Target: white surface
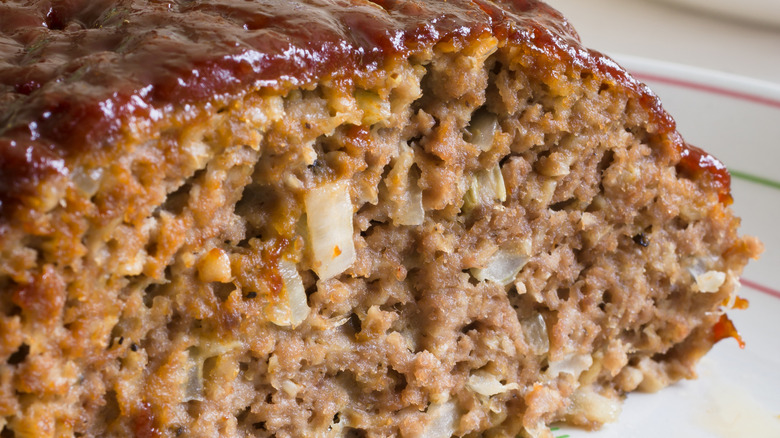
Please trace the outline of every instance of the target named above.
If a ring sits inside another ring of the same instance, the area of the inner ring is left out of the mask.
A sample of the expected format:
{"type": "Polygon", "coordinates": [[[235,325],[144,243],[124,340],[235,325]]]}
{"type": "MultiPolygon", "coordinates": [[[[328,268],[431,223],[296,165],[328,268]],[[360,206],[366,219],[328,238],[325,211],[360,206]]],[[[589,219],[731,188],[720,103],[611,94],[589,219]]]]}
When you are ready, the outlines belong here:
{"type": "MultiPolygon", "coordinates": [[[[630,394],[619,421],[595,433],[566,427],[556,432],[556,436],[567,434],[572,438],[640,438],[671,437],[704,438],[780,437],[780,317],[780,298],[743,285],[740,295],[750,300],[750,309],[730,311],[730,315],[748,346],[741,351],[733,339],[722,340],[699,365],[699,380],[681,382],[656,394],[630,394]]],[[[777,132],[780,121],[780,85],[768,84],[726,75],[634,58],[618,57],[618,61],[645,81],[660,96],[665,107],[677,120],[679,130],[688,142],[703,146],[720,159],[730,168],[780,181],[780,137],[777,132]]],[[[734,211],[743,218],[743,233],[758,236],[767,247],[761,259],[749,265],[742,278],[780,291],[780,233],[777,228],[780,211],[780,189],[733,178],[734,211]]]]}
{"type": "MultiPolygon", "coordinates": [[[[585,45],[608,54],[620,53],[711,69],[774,82],[780,84],[780,26],[770,26],[672,5],[676,0],[666,2],[639,0],[545,0],[562,12],[579,33],[585,45]]],[[[770,1],[780,6],[780,0],[727,0],[736,8],[742,8],[743,2],[770,1]]],[[[709,2],[723,4],[725,0],[700,0],[709,2]]]]}
{"type": "Polygon", "coordinates": [[[681,5],[699,10],[716,13],[728,17],[753,21],[760,23],[776,26],[780,26],[780,1],[774,0],[664,0],[653,0],[660,1],[675,5],[681,5]]]}

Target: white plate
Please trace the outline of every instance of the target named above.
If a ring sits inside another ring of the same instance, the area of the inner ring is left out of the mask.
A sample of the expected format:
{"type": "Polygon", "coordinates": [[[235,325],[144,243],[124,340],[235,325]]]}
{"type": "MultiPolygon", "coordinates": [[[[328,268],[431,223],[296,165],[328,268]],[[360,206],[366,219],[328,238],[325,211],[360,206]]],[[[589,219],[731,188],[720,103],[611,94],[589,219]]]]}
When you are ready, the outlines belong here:
{"type": "Polygon", "coordinates": [[[780,26],[780,1],[776,0],[655,0],[671,4],[684,6],[715,13],[723,16],[749,20],[772,25],[780,26]]]}
{"type": "Polygon", "coordinates": [[[629,438],[672,437],[703,438],[780,437],[780,276],[780,119],[780,86],[724,74],[626,56],[617,56],[618,61],[659,95],[664,106],[676,119],[679,130],[689,143],[700,146],[723,161],[732,172],[733,209],[743,220],[742,233],[758,236],[767,248],[759,261],[751,263],[743,274],[741,295],[751,302],[748,310],[729,312],[747,347],[741,350],[732,338],[722,341],[700,362],[698,380],[680,382],[655,394],[629,394],[619,421],[596,432],[564,427],[555,432],[557,437],[584,438],[629,438]]]}

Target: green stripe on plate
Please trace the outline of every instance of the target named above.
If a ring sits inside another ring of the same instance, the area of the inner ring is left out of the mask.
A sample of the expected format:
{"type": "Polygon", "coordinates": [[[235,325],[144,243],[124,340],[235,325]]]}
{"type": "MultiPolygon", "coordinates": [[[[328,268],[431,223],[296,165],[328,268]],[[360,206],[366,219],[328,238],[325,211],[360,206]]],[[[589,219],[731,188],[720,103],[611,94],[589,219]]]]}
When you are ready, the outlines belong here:
{"type": "Polygon", "coordinates": [[[728,169],[730,174],[734,177],[743,180],[748,181],[766,186],[777,189],[780,189],[780,182],[772,180],[759,176],[743,172],[738,170],[732,169],[728,169]]]}

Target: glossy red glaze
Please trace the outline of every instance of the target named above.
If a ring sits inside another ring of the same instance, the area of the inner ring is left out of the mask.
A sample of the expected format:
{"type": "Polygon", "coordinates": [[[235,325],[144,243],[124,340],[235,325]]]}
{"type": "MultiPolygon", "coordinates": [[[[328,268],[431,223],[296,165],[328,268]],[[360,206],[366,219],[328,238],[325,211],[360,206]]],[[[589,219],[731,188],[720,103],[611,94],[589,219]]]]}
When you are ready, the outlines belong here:
{"type": "Polygon", "coordinates": [[[711,183],[718,191],[720,201],[728,205],[732,203],[732,198],[730,194],[730,187],[731,177],[725,165],[716,158],[699,148],[686,143],[681,150],[681,159],[677,166],[678,171],[683,175],[694,179],[698,179],[705,175],[707,175],[711,183]]]}
{"type": "Polygon", "coordinates": [[[549,58],[574,63],[638,94],[641,103],[649,110],[658,133],[673,131],[674,124],[654,95],[610,59],[582,47],[575,32],[558,12],[537,0],[468,0],[428,1],[375,0],[371,3],[346,0],[267,0],[252,2],[241,0],[162,1],[118,0],[12,0],[0,3],[0,204],[12,202],[46,175],[67,173],[66,159],[89,150],[112,147],[133,120],[159,119],[176,106],[206,102],[217,105],[248,90],[266,87],[280,91],[327,77],[347,79],[377,70],[387,59],[423,51],[442,39],[468,40],[487,33],[526,45],[549,58]]]}

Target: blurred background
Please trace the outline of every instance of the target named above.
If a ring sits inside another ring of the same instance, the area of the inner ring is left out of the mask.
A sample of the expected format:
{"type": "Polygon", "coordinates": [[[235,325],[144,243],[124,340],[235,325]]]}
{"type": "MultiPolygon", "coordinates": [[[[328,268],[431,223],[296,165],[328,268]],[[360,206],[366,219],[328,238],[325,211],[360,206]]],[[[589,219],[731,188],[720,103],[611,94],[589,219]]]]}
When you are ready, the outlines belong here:
{"type": "Polygon", "coordinates": [[[579,33],[585,45],[610,55],[617,54],[631,55],[735,74],[780,84],[780,0],[547,0],[547,2],[562,12],[579,33]]]}

